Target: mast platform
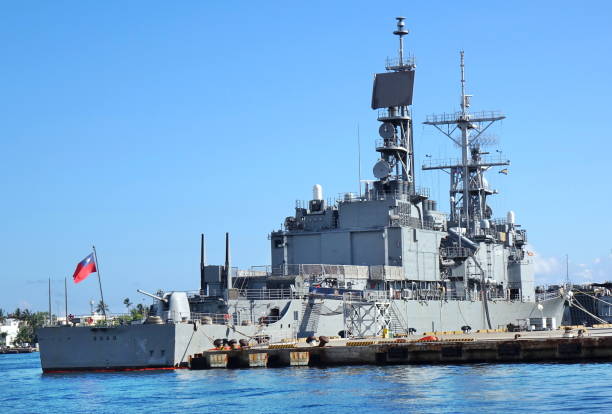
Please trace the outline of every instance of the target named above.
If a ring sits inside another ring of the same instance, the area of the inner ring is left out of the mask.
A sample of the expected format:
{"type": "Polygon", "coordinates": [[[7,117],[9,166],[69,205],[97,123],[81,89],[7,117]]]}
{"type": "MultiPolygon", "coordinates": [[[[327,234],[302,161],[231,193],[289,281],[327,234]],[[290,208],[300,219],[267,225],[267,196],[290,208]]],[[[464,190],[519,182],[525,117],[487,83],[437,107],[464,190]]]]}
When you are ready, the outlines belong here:
{"type": "Polygon", "coordinates": [[[482,111],[478,112],[465,114],[461,112],[428,115],[424,124],[431,125],[445,125],[456,124],[460,122],[492,122],[504,119],[507,117],[499,111],[482,111]]]}

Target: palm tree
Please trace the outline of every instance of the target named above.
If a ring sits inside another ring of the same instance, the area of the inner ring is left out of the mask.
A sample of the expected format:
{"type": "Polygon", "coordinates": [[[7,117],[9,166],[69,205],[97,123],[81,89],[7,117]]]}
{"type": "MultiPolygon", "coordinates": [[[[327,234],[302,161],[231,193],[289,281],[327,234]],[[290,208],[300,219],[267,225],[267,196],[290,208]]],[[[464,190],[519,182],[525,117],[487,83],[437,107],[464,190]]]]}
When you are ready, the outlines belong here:
{"type": "Polygon", "coordinates": [[[147,316],[147,308],[140,303],[138,303],[135,308],[132,309],[131,312],[134,319],[142,319],[142,318],[147,316]]]}
{"type": "Polygon", "coordinates": [[[97,305],[96,308],[96,312],[99,313],[105,313],[109,311],[108,305],[101,300],[97,305]]]}
{"type": "Polygon", "coordinates": [[[130,306],[131,308],[132,303],[131,303],[129,298],[125,298],[123,302],[123,303],[127,308],[129,313],[130,310],[130,306]]]}
{"type": "Polygon", "coordinates": [[[32,318],[32,314],[30,310],[26,308],[21,313],[21,318],[24,320],[28,321],[32,318]]]}

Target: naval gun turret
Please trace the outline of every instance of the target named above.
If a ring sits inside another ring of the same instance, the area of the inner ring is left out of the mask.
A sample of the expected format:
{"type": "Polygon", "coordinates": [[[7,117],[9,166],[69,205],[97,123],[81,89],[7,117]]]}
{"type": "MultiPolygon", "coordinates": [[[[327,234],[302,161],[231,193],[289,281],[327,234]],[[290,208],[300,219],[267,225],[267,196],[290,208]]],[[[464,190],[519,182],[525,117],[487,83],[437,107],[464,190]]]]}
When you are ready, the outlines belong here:
{"type": "Polygon", "coordinates": [[[163,293],[162,296],[149,293],[145,291],[138,289],[137,292],[145,295],[157,300],[153,307],[154,310],[153,315],[160,317],[163,322],[188,322],[191,318],[190,307],[186,292],[176,291],[163,293]]]}

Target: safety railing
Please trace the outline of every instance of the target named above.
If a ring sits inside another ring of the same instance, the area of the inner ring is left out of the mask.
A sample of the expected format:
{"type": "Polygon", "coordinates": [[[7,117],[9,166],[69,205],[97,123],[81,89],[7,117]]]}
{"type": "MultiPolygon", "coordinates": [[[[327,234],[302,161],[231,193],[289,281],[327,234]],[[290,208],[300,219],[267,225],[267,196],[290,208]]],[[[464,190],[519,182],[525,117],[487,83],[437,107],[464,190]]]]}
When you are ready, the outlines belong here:
{"type": "Polygon", "coordinates": [[[508,218],[493,218],[489,220],[491,224],[492,225],[496,226],[500,225],[499,226],[508,224],[507,219],[508,218]]]}
{"type": "Polygon", "coordinates": [[[69,314],[67,319],[65,316],[53,316],[52,321],[46,320],[43,325],[45,327],[66,326],[64,325],[79,326],[113,326],[134,323],[140,323],[141,319],[134,319],[133,315],[129,313],[111,313],[107,312],[106,317],[102,314],[93,314],[77,315],[69,314]]]}
{"type": "Polygon", "coordinates": [[[229,313],[225,314],[209,313],[203,313],[191,312],[190,317],[190,321],[198,321],[203,324],[224,325],[231,325],[240,326],[256,324],[261,325],[268,325],[279,321],[282,317],[275,315],[270,315],[250,316],[246,317],[240,313],[229,313]]]}
{"type": "Polygon", "coordinates": [[[192,312],[190,314],[190,321],[199,321],[204,324],[226,325],[227,323],[240,324],[240,320],[236,320],[235,315],[229,314],[206,313],[192,312]]]}
{"type": "Polygon", "coordinates": [[[422,220],[415,217],[411,217],[407,215],[399,215],[390,219],[390,226],[403,226],[416,228],[420,229],[435,230],[439,230],[444,226],[444,222],[438,222],[434,220],[422,220]]]}
{"type": "MultiPolygon", "coordinates": [[[[452,123],[461,120],[463,115],[462,112],[454,112],[450,113],[434,114],[426,116],[425,124],[446,123],[452,123]]],[[[479,112],[466,113],[466,119],[474,122],[478,122],[489,121],[498,119],[502,119],[505,117],[501,111],[479,111],[479,112]]]]}
{"type": "MultiPolygon", "coordinates": [[[[341,203],[361,202],[365,201],[384,200],[408,200],[409,197],[413,195],[422,196],[428,198],[430,197],[431,191],[429,187],[416,187],[412,190],[408,188],[404,191],[391,191],[379,192],[372,189],[360,196],[360,195],[353,193],[341,193],[337,196],[333,198],[329,198],[327,201],[327,205],[337,205],[341,203]]],[[[298,201],[295,205],[300,205],[303,203],[298,201]]]]}
{"type": "MultiPolygon", "coordinates": [[[[461,301],[478,301],[482,299],[481,291],[475,291],[470,290],[458,295],[455,291],[439,288],[431,289],[406,289],[390,291],[365,290],[362,297],[353,297],[355,301],[359,300],[366,301],[388,301],[393,299],[412,300],[417,300],[421,301],[428,300],[461,301]]],[[[487,300],[510,300],[508,292],[504,291],[489,291],[486,292],[487,300]]],[[[530,300],[527,296],[524,300],[530,300]]]]}
{"type": "Polygon", "coordinates": [[[375,142],[375,147],[376,149],[381,148],[402,148],[407,149],[407,142],[402,142],[402,140],[398,138],[392,138],[386,139],[376,139],[375,142]]]}
{"type": "Polygon", "coordinates": [[[414,56],[410,55],[405,55],[407,56],[403,56],[402,61],[398,58],[393,58],[387,57],[385,61],[385,67],[387,70],[396,69],[402,67],[414,67],[416,64],[416,60],[414,56]]]}
{"type": "Polygon", "coordinates": [[[428,187],[417,186],[414,193],[417,195],[424,196],[428,198],[430,197],[430,188],[428,187]]]}
{"type": "Polygon", "coordinates": [[[395,119],[402,119],[406,120],[411,118],[410,110],[403,113],[399,111],[395,110],[381,109],[377,111],[377,119],[380,121],[395,119]]]}
{"type": "Polygon", "coordinates": [[[560,296],[560,294],[557,290],[557,292],[550,292],[536,293],[536,302],[541,302],[549,300],[554,299],[560,296]]]}
{"type": "MultiPolygon", "coordinates": [[[[462,160],[458,158],[454,158],[436,159],[428,158],[422,162],[422,169],[443,168],[459,168],[463,166],[462,160]]],[[[470,159],[468,161],[468,165],[507,165],[511,162],[507,158],[500,155],[492,155],[490,156],[481,156],[479,160],[477,161],[470,159]]]]}
{"type": "Polygon", "coordinates": [[[295,292],[291,289],[242,289],[238,290],[238,296],[243,299],[256,300],[271,300],[292,299],[296,298],[295,292]]]}
{"type": "Polygon", "coordinates": [[[253,266],[247,270],[243,270],[239,269],[236,272],[236,277],[250,277],[265,276],[269,275],[269,271],[268,266],[253,266]]]}
{"type": "Polygon", "coordinates": [[[440,253],[441,256],[445,258],[457,258],[466,257],[470,256],[471,250],[467,248],[463,247],[443,247],[439,249],[440,253]]]}
{"type": "Polygon", "coordinates": [[[349,265],[310,264],[287,264],[272,268],[272,275],[295,275],[318,276],[331,276],[335,277],[339,276],[349,278],[353,277],[363,279],[367,279],[369,274],[369,266],[349,265]]]}

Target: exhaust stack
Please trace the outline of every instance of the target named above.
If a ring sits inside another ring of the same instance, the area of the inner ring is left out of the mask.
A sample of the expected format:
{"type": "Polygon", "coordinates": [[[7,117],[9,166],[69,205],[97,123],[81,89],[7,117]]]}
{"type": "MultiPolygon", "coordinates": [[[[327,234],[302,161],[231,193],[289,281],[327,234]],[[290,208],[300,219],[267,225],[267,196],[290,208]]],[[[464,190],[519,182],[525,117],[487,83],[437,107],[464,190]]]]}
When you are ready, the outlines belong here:
{"type": "Polygon", "coordinates": [[[225,263],[225,279],[227,289],[232,289],[232,284],[231,265],[230,248],[230,244],[229,233],[226,233],[226,240],[225,263]]]}
{"type": "Polygon", "coordinates": [[[205,246],[205,238],[203,232],[201,235],[201,259],[200,263],[201,281],[200,295],[205,295],[207,291],[207,284],[205,280],[206,253],[205,246]]]}

